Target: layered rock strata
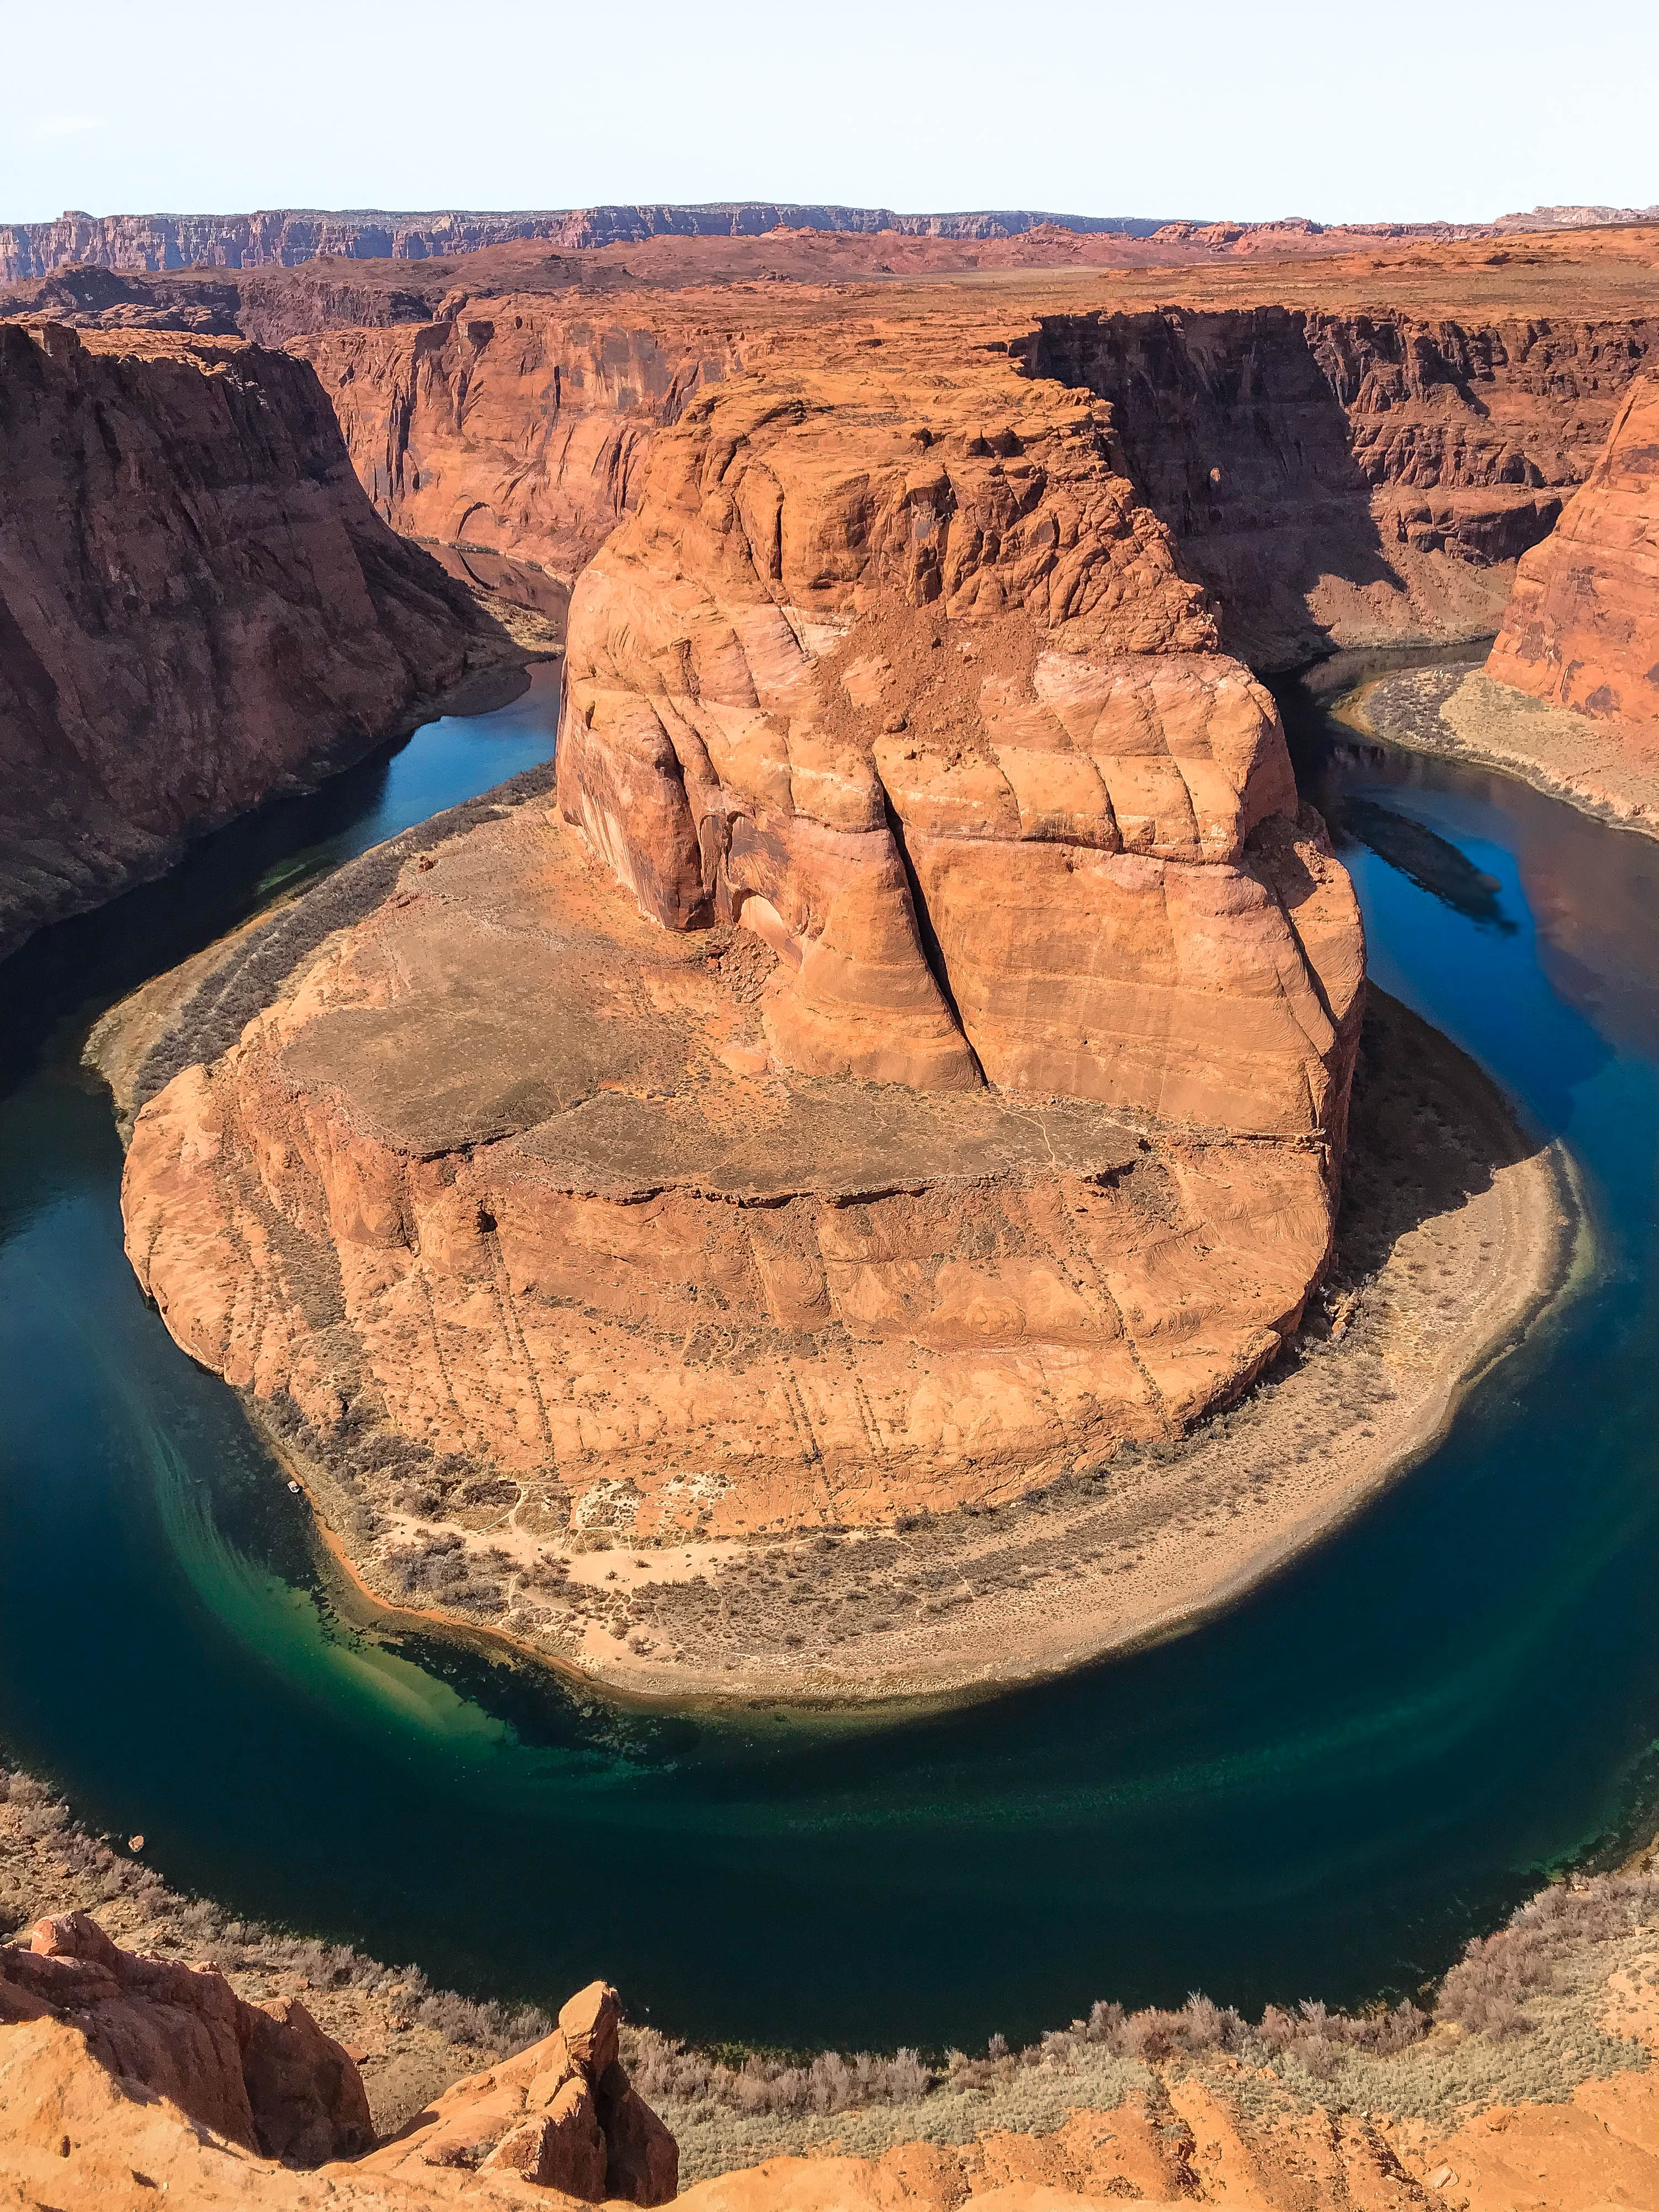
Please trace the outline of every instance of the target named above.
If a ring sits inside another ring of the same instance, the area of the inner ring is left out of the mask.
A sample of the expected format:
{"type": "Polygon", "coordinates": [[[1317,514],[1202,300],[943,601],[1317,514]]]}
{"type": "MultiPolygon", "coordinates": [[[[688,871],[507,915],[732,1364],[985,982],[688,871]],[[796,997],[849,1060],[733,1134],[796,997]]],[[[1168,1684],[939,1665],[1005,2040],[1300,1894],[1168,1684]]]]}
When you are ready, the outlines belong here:
{"type": "MultiPolygon", "coordinates": [[[[976,343],[1008,349],[1036,375],[1076,386],[1109,404],[1118,465],[1171,536],[1183,569],[1216,598],[1225,643],[1259,665],[1288,665],[1328,646],[1491,633],[1508,593],[1517,557],[1547,534],[1598,453],[1629,384],[1659,343],[1659,319],[1457,319],[1398,313],[1343,313],[1289,307],[1053,313],[1037,293],[1024,326],[1013,302],[983,318],[976,343]]],[[[647,445],[701,388],[777,357],[814,366],[826,337],[822,312],[635,292],[625,313],[511,293],[465,304],[429,327],[325,332],[295,342],[330,392],[362,482],[393,526],[422,538],[488,546],[571,577],[636,501],[647,445]]],[[[872,343],[909,345],[914,330],[890,319],[896,300],[866,325],[872,343]]],[[[966,337],[956,318],[937,313],[941,353],[966,337]]]]}
{"type": "Polygon", "coordinates": [[[653,433],[675,419],[693,392],[738,368],[738,340],[716,320],[668,316],[659,335],[645,319],[620,325],[582,307],[553,308],[542,298],[507,295],[413,328],[323,332],[292,341],[291,349],[312,363],[335,409],[354,467],[375,509],[398,531],[418,538],[487,550],[533,564],[568,584],[632,504],[640,467],[653,433]]]}
{"type": "Polygon", "coordinates": [[[1659,722],[1659,383],[1644,377],[1631,386],[1595,465],[1550,537],[1523,556],[1486,669],[1489,677],[1547,702],[1602,721],[1643,726],[1650,745],[1659,722]]]}
{"type": "Polygon", "coordinates": [[[233,341],[76,334],[50,325],[0,326],[0,950],[42,922],[89,904],[166,863],[185,839],[277,791],[338,766],[428,714],[463,681],[512,677],[524,658],[466,591],[379,520],[354,477],[326,401],[306,364],[233,341]]]}
{"type": "Polygon", "coordinates": [[[504,1558],[621,1528],[643,1540],[888,1520],[907,1510],[1009,1498],[1136,1437],[1168,1436],[1254,1376],[1292,1330],[1327,1256],[1364,967],[1355,902],[1316,817],[1299,808],[1272,701],[1214,642],[1212,616],[1112,460],[1106,410],[982,351],[871,367],[854,333],[817,377],[750,378],[699,396],[655,445],[641,507],[577,584],[556,810],[532,800],[408,860],[386,902],[297,967],[228,1054],[179,1074],[138,1116],[124,1189],[131,1255],[180,1343],[258,1399],[295,1409],[315,1438],[371,1437],[386,1476],[358,1558],[382,1589],[426,1587],[434,1521],[493,1528],[504,1558]]]}
{"type": "Polygon", "coordinates": [[[1474,319],[1267,307],[1044,317],[1030,350],[1035,367],[1109,398],[1127,470],[1144,498],[1171,530],[1185,565],[1218,599],[1225,641],[1257,665],[1286,665],[1332,643],[1360,646],[1406,637],[1489,634],[1506,597],[1517,559],[1549,534],[1576,487],[1585,480],[1632,380],[1659,348],[1659,319],[1474,319]]]}

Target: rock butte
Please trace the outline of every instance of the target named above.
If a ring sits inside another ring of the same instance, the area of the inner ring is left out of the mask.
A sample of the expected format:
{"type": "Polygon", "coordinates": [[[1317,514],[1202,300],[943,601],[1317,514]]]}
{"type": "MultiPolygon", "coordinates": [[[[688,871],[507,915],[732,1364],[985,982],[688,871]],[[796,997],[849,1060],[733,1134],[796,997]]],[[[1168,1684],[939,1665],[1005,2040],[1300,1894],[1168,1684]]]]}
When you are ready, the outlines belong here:
{"type": "Polygon", "coordinates": [[[928,330],[872,352],[858,335],[702,393],[654,441],[639,507],[580,577],[572,606],[556,811],[532,804],[410,861],[393,896],[298,971],[222,1060],[181,1073],[139,1115],[124,1186],[130,1252],[179,1342],[259,1398],[285,1393],[321,1436],[368,1425],[436,1454],[460,1454],[519,1486],[518,1530],[617,1517],[640,1537],[803,1527],[1010,1496],[1130,1437],[1169,1435],[1253,1376],[1294,1326],[1326,1257],[1364,971],[1358,910],[1316,817],[1299,807],[1271,699],[1217,644],[1212,614],[1115,461],[1109,410],[995,352],[928,330]]]}
{"type": "MultiPolygon", "coordinates": [[[[1546,240],[1527,266],[1443,245],[1402,281],[1407,307],[1353,306],[1354,262],[1262,264],[1194,307],[1103,303],[1066,270],[969,289],[811,283],[870,240],[665,240],[657,288],[604,249],[531,269],[522,245],[448,263],[434,319],[413,322],[372,264],[293,349],[315,366],[369,497],[402,530],[573,581],[556,808],[538,798],[426,846],[319,951],[275,966],[240,1039],[204,1048],[139,1115],[124,1186],[130,1253],[180,1343],[253,1395],[308,1458],[324,1511],[374,1589],[434,1589],[409,1562],[493,1532],[504,1568],[540,1573],[539,1547],[740,1539],[1000,1502],[1187,1425],[1243,1388],[1288,1338],[1327,1262],[1364,970],[1356,908],[1316,818],[1299,809],[1273,704],[1227,644],[1270,665],[1323,640],[1463,635],[1494,619],[1515,568],[1583,477],[1659,331],[1629,246],[1546,240]],[[739,252],[780,262],[763,287],[724,263],[739,252]],[[1460,287],[1491,304],[1470,324],[1443,304],[1460,287]],[[371,294],[380,328],[334,326],[371,294]],[[1549,285],[1573,314],[1531,312],[1549,285]]],[[[313,269],[237,309],[276,319],[319,297],[313,269]]]]}

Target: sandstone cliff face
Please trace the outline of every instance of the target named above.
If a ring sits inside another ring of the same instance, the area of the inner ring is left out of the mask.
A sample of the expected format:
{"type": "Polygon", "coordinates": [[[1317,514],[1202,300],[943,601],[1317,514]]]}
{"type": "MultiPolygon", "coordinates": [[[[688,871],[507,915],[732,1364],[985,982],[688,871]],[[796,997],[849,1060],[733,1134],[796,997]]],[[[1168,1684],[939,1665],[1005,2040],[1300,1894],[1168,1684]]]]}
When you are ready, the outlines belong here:
{"type": "MultiPolygon", "coordinates": [[[[1218,602],[1224,642],[1258,665],[1286,665],[1328,646],[1480,635],[1496,626],[1518,556],[1547,534],[1592,463],[1631,380],[1659,343],[1659,320],[1455,319],[1283,307],[1054,314],[1034,292],[1032,322],[1021,324],[1016,302],[983,316],[980,343],[1012,350],[1033,375],[1074,386],[1109,403],[1115,463],[1171,535],[1178,560],[1218,602]]],[[[571,578],[636,500],[648,442],[701,388],[777,356],[811,366],[834,328],[828,304],[632,292],[625,320],[581,301],[508,293],[466,303],[464,263],[444,321],[364,332],[331,330],[295,341],[333,398],[359,476],[386,519],[411,536],[494,548],[571,578]]],[[[867,325],[873,343],[907,343],[917,324],[884,314],[867,325]]],[[[936,310],[937,343],[950,351],[960,319],[936,310]]],[[[270,327],[291,328],[305,304],[284,300],[270,327]]],[[[397,319],[378,295],[371,320],[397,319]]]]}
{"type": "Polygon", "coordinates": [[[561,311],[543,300],[507,295],[416,330],[328,331],[294,341],[290,349],[312,363],[335,409],[356,473],[377,509],[398,531],[416,538],[484,549],[535,564],[568,582],[630,506],[641,460],[654,431],[675,420],[691,393],[738,366],[738,341],[727,331],[672,316],[660,337],[650,325],[596,319],[578,302],[561,311]]]}
{"type": "Polygon", "coordinates": [[[714,916],[753,927],[782,962],[764,1017],[778,1062],[804,1074],[1066,1093],[1212,1127],[1311,1135],[1339,1118],[1347,1065],[1337,1029],[1358,982],[1353,910],[1313,842],[1297,853],[1297,799],[1272,703],[1239,665],[1214,655],[1210,609],[1176,570],[1167,536],[1109,462],[1109,417],[1081,395],[1018,380],[1006,362],[928,380],[924,409],[900,406],[886,371],[758,380],[697,402],[654,452],[642,508],[584,572],[573,599],[559,787],[562,810],[652,916],[675,929],[714,916]],[[1322,954],[1334,960],[1334,992],[1320,981],[1322,954]]]}
{"type": "Polygon", "coordinates": [[[378,520],[355,480],[325,400],[305,364],[233,342],[76,335],[54,326],[0,325],[0,926],[1,950],[40,923],[89,904],[167,862],[185,839],[307,775],[340,765],[418,718],[463,677],[511,668],[512,647],[467,593],[378,520]]]}
{"type": "Polygon", "coordinates": [[[1552,535],[1522,559],[1500,632],[1486,665],[1491,677],[1540,699],[1597,719],[1647,726],[1659,723],[1659,384],[1646,377],[1632,386],[1583,489],[1574,497],[1552,535]]]}
{"type": "Polygon", "coordinates": [[[1590,467],[1632,378],[1659,346],[1659,320],[1468,323],[1264,307],[1243,310],[1043,318],[1028,353],[1035,369],[1098,392],[1111,402],[1126,467],[1141,495],[1171,530],[1185,565],[1218,599],[1224,640],[1258,665],[1287,665],[1328,643],[1361,644],[1405,635],[1471,635],[1495,623],[1518,556],[1547,535],[1590,467]]]}

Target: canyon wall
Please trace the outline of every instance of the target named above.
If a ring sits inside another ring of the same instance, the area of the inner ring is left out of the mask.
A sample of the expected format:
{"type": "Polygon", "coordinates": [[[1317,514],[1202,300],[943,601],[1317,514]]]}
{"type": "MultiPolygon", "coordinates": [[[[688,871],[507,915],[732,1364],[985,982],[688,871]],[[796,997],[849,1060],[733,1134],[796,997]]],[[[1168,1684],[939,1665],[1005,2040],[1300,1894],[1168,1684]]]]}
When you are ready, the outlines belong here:
{"type": "MultiPolygon", "coordinates": [[[[1329,647],[1476,636],[1496,629],[1519,555],[1547,536],[1593,462],[1631,379],[1659,349],[1659,319],[1479,323],[1276,307],[1039,314],[1023,327],[1013,302],[1006,314],[987,313],[982,344],[1009,350],[1029,373],[1090,391],[1110,404],[1117,462],[1219,608],[1223,642],[1259,667],[1288,666],[1329,647]]],[[[626,313],[523,295],[473,300],[427,328],[325,331],[293,341],[330,392],[361,479],[386,520],[411,536],[512,553],[569,579],[632,505],[647,442],[701,387],[775,355],[807,362],[831,305],[646,294],[631,296],[626,313]]],[[[867,319],[872,345],[888,323],[867,319]]]]}
{"type": "Polygon", "coordinates": [[[434,710],[437,699],[465,678],[501,678],[522,658],[465,590],[380,521],[356,482],[327,402],[307,364],[236,343],[93,334],[0,325],[0,950],[47,921],[91,904],[165,864],[187,839],[276,791],[338,766],[434,710]]]}
{"type": "Polygon", "coordinates": [[[1604,721],[1645,726],[1649,738],[1659,719],[1659,383],[1644,377],[1630,387],[1595,464],[1551,536],[1522,559],[1501,629],[1486,667],[1490,677],[1541,700],[1604,721]]]}
{"type": "Polygon", "coordinates": [[[1478,635],[1496,626],[1518,556],[1547,536],[1591,465],[1632,380],[1659,348],[1659,320],[1461,323],[1386,313],[1345,314],[1269,306],[1235,310],[1043,317],[1025,355],[1034,371],[1098,392],[1111,402],[1125,469],[1220,606],[1224,640],[1258,666],[1289,665],[1324,647],[1478,635]]]}
{"type": "Polygon", "coordinates": [[[376,510],[401,533],[437,542],[477,547],[535,564],[568,582],[631,505],[641,459],[656,430],[676,419],[693,392],[732,373],[740,360],[740,338],[711,315],[599,319],[581,306],[507,295],[413,329],[331,330],[294,340],[289,349],[312,364],[335,410],[354,467],[376,510]]]}
{"type": "Polygon", "coordinates": [[[741,202],[704,205],[638,204],[526,212],[268,210],[226,216],[117,215],[100,217],[71,210],[52,222],[0,226],[0,281],[46,276],[68,264],[155,273],[203,264],[232,269],[294,265],[320,257],[417,261],[532,239],[565,248],[589,248],[659,237],[758,235],[778,228],[971,239],[1015,237],[1046,223],[1074,231],[1146,237],[1160,228],[1158,218],[1075,216],[1025,210],[908,215],[889,210],[827,205],[741,202]]]}

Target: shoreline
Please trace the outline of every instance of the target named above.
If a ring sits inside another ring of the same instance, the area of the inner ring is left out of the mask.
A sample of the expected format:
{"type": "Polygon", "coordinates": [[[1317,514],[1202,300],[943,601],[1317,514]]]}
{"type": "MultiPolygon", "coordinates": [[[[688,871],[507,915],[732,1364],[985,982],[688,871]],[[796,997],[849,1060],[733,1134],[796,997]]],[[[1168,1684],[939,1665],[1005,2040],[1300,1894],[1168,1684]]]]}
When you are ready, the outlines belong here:
{"type": "Polygon", "coordinates": [[[1392,670],[1360,682],[1328,707],[1331,717],[1362,738],[1508,776],[1608,826],[1659,839],[1659,729],[1650,738],[1638,725],[1601,721],[1547,705],[1487,676],[1479,665],[1392,670]],[[1629,757],[1631,744],[1652,744],[1647,763],[1629,757]]]}
{"type": "MultiPolygon", "coordinates": [[[[403,1602],[371,1582],[349,1535],[356,1502],[306,1440],[287,1435],[244,1393],[244,1410],[288,1479],[304,1492],[331,1601],[348,1627],[373,1635],[431,1634],[547,1671],[617,1703],[660,1711],[771,1706],[879,1723],[1003,1693],[1170,1640],[1230,1608],[1342,1528],[1435,1449],[1467,1395],[1592,1268],[1594,1239],[1568,1155],[1529,1142],[1492,1080],[1448,1041],[1375,991],[1368,1024],[1370,1091],[1359,1097],[1335,1260],[1293,1350],[1238,1401],[1171,1445],[1129,1447],[1107,1463],[1003,1505],[820,1535],[572,1550],[555,1634],[540,1636],[453,1608],[403,1602]],[[1411,1223],[1369,1218],[1376,1192],[1409,1153],[1428,1177],[1411,1223]],[[786,1639],[774,1616],[778,1570],[810,1588],[817,1631],[797,1611],[786,1639]],[[1415,1121],[1425,1103],[1450,1132],[1425,1167],[1415,1121]],[[619,1588],[628,1600],[623,1628],[584,1613],[619,1588]],[[884,1616],[915,1601],[919,1581],[935,1595],[907,1625],[884,1616]],[[634,1647],[662,1631],[679,1655],[668,1662],[634,1647]]],[[[95,1040],[101,1063],[138,1061],[128,1024],[107,1017],[95,1040]]],[[[126,1006],[143,1030],[161,1007],[140,993],[126,1006]]],[[[472,1533],[480,1548],[518,1532],[499,1524],[472,1533]]]]}

